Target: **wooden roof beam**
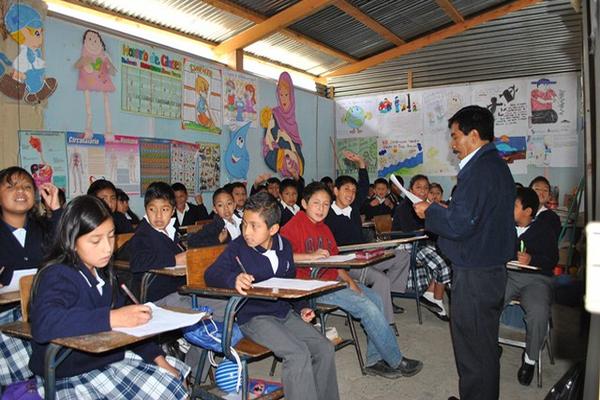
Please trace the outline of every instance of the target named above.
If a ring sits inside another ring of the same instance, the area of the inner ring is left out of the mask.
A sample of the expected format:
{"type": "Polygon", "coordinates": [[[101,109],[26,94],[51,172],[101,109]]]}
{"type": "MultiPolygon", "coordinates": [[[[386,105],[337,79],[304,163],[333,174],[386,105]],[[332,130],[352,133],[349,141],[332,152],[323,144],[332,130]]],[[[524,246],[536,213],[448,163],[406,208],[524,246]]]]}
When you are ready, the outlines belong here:
{"type": "Polygon", "coordinates": [[[436,2],[440,8],[442,8],[449,17],[456,23],[464,22],[464,18],[460,13],[454,6],[451,1],[452,0],[436,0],[436,2]]]}
{"type": "MultiPolygon", "coordinates": [[[[281,33],[299,42],[315,49],[331,56],[341,59],[346,62],[350,63],[358,61],[355,57],[327,45],[310,37],[290,29],[286,28],[281,31],[281,33]]],[[[201,0],[205,3],[217,8],[253,22],[257,24],[261,23],[268,19],[268,17],[247,8],[239,5],[229,0],[201,0]]]]}
{"type": "MultiPolygon", "coordinates": [[[[476,16],[469,18],[464,21],[439,30],[404,44],[357,62],[323,74],[320,78],[326,78],[337,76],[347,75],[360,72],[368,68],[409,53],[438,42],[450,37],[461,33],[476,26],[537,3],[542,0],[515,0],[507,4],[490,9],[476,16]]],[[[319,78],[318,82],[323,83],[327,80],[319,78]]]]}
{"type": "Polygon", "coordinates": [[[386,27],[359,9],[345,0],[337,0],[333,5],[363,24],[390,42],[398,46],[407,43],[402,39],[386,27]]]}
{"type": "Polygon", "coordinates": [[[334,0],[302,0],[292,6],[240,33],[224,41],[214,48],[214,52],[219,55],[229,53],[237,49],[243,48],[273,33],[281,30],[291,24],[307,16],[315,13],[330,4],[334,0]]]}

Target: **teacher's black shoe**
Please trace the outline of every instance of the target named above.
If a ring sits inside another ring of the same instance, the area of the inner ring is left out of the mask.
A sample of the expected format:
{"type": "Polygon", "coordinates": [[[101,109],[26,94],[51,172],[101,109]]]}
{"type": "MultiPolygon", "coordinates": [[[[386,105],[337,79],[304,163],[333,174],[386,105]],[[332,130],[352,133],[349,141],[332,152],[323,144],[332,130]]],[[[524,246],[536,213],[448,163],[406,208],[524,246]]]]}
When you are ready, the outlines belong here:
{"type": "Polygon", "coordinates": [[[434,313],[437,313],[442,312],[442,308],[433,302],[429,300],[423,296],[422,295],[419,299],[420,303],[430,311],[434,313]]]}
{"type": "Polygon", "coordinates": [[[396,369],[401,372],[402,376],[406,377],[410,377],[415,375],[421,371],[423,365],[422,361],[410,359],[404,356],[399,365],[396,369]]]}
{"type": "Polygon", "coordinates": [[[525,386],[529,386],[533,378],[534,373],[535,369],[535,364],[532,365],[525,362],[523,357],[522,365],[521,366],[518,371],[518,380],[520,384],[525,386]]]}

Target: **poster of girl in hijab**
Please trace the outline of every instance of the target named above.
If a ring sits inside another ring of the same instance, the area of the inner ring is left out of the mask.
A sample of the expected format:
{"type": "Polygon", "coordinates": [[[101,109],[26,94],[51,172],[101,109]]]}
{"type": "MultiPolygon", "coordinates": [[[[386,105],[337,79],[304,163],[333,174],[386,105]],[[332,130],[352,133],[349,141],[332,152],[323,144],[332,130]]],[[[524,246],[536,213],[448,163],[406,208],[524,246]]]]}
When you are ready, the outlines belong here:
{"type": "Polygon", "coordinates": [[[294,88],[291,77],[286,71],[280,75],[276,90],[278,106],[271,108],[265,107],[261,112],[261,125],[264,129],[263,154],[266,163],[269,168],[283,177],[297,177],[303,175],[304,167],[304,159],[301,148],[302,142],[298,128],[295,112],[295,101],[294,88]]]}

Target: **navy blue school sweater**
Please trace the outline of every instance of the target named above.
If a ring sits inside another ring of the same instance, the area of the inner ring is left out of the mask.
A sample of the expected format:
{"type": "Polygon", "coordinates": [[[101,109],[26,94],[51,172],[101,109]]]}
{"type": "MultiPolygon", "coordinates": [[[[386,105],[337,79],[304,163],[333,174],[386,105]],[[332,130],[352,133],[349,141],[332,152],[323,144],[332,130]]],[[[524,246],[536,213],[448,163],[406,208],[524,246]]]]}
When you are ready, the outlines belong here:
{"type": "Polygon", "coordinates": [[[334,210],[330,208],[327,216],[324,221],[332,232],[338,246],[362,243],[366,242],[362,230],[362,223],[360,215],[360,207],[368,196],[369,182],[368,173],[366,169],[358,169],[358,184],[356,198],[350,206],[352,210],[350,214],[350,218],[344,215],[337,215],[334,210]]]}
{"type": "Polygon", "coordinates": [[[184,213],[184,215],[181,225],[176,217],[175,228],[178,229],[182,226],[194,225],[197,221],[209,219],[209,216],[205,206],[203,204],[199,205],[195,205],[188,202],[189,210],[184,213]]]}
{"type": "MultiPolygon", "coordinates": [[[[213,246],[221,244],[218,237],[222,230],[225,229],[225,224],[223,219],[219,216],[215,214],[212,221],[204,226],[200,231],[193,233],[188,236],[188,248],[195,248],[213,246]]],[[[229,233],[224,243],[228,243],[231,239],[229,233]]]]}
{"type": "Polygon", "coordinates": [[[47,251],[51,245],[54,237],[54,232],[62,214],[62,208],[53,212],[50,220],[28,218],[25,225],[26,235],[24,248],[12,233],[15,229],[4,222],[0,219],[0,267],[5,267],[0,276],[0,284],[5,286],[11,282],[14,270],[18,270],[39,267],[47,251]]]}
{"type": "Polygon", "coordinates": [[[115,227],[115,234],[131,233],[135,231],[134,230],[132,223],[123,213],[116,211],[112,215],[115,227]]]}
{"type": "MultiPolygon", "coordinates": [[[[275,250],[278,260],[278,268],[274,274],[269,258],[261,254],[268,250],[259,246],[253,248],[248,246],[241,235],[230,243],[219,257],[206,271],[204,277],[207,285],[215,287],[228,288],[235,288],[235,282],[237,277],[242,271],[235,258],[238,257],[248,273],[254,276],[256,282],[260,282],[273,277],[286,278],[295,278],[296,272],[291,245],[288,240],[277,234],[272,239],[271,250],[275,250]]],[[[291,303],[284,300],[271,301],[250,299],[243,306],[237,314],[237,319],[240,324],[244,324],[254,317],[261,315],[268,315],[280,318],[285,317],[292,308],[298,311],[307,306],[308,302],[298,301],[291,303]]]]}
{"type": "Polygon", "coordinates": [[[424,229],[425,221],[417,216],[413,207],[413,203],[409,199],[405,198],[400,203],[395,209],[393,217],[392,230],[397,231],[411,232],[417,230],[424,229]]]}
{"type": "MultiPolygon", "coordinates": [[[[367,220],[372,220],[373,216],[384,215],[393,215],[393,208],[388,207],[384,202],[375,206],[371,206],[369,202],[376,198],[374,197],[370,199],[367,199],[364,203],[361,211],[365,216],[367,220]]],[[[388,196],[385,197],[388,198],[388,196]]]]}
{"type": "MultiPolygon", "coordinates": [[[[165,234],[154,229],[144,217],[138,226],[134,235],[130,241],[130,269],[133,274],[134,288],[137,293],[144,272],[154,269],[168,267],[172,267],[176,265],[175,256],[183,251],[177,244],[179,239],[172,240],[165,234]]],[[[147,301],[155,301],[177,291],[177,288],[185,284],[185,277],[172,277],[160,275],[156,275],[149,286],[147,294],[147,301]]]]}
{"type": "Polygon", "coordinates": [[[560,219],[556,213],[550,209],[546,209],[538,214],[535,218],[536,221],[543,221],[544,225],[550,228],[555,235],[558,240],[562,227],[560,219]]]}
{"type": "Polygon", "coordinates": [[[536,218],[529,226],[529,228],[517,238],[515,245],[515,254],[519,251],[520,241],[524,241],[525,252],[531,255],[530,265],[541,268],[541,270],[532,273],[541,273],[548,276],[553,276],[553,270],[558,261],[558,246],[557,239],[552,228],[550,219],[543,219],[539,220],[536,218]]]}
{"type": "MultiPolygon", "coordinates": [[[[30,304],[30,317],[32,336],[32,353],[29,364],[30,368],[36,375],[43,376],[45,352],[49,341],[59,338],[97,333],[111,330],[110,321],[111,303],[113,299],[113,289],[107,279],[104,285],[102,296],[96,287],[99,282],[83,264],[76,268],[61,264],[57,264],[45,268],[39,277],[39,283],[30,304]]],[[[124,348],[96,355],[83,352],[73,351],[56,369],[56,378],[70,377],[100,368],[124,358],[124,348]]],[[[164,355],[158,346],[152,343],[143,342],[129,348],[150,364],[158,355],[164,355]]],[[[115,302],[116,309],[124,304],[124,297],[117,292],[115,302]]]]}
{"type": "Polygon", "coordinates": [[[516,193],[513,179],[507,164],[499,155],[494,143],[488,143],[481,147],[460,171],[457,176],[457,183],[455,191],[447,209],[436,203],[430,205],[426,212],[425,229],[439,235],[438,244],[444,255],[450,259],[454,268],[485,268],[502,265],[514,258],[515,241],[514,220],[514,204],[516,193]]]}

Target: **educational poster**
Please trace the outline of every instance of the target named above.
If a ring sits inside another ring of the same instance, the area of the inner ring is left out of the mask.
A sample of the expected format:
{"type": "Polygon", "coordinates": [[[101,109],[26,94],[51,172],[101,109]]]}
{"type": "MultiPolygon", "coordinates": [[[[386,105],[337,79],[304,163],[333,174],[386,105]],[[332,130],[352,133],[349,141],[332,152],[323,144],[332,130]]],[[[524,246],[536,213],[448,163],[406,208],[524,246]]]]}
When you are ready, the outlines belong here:
{"type": "Polygon", "coordinates": [[[220,164],[221,159],[220,146],[219,144],[211,143],[205,143],[201,142],[197,144],[199,147],[196,156],[195,165],[196,169],[195,178],[195,193],[200,193],[204,191],[214,191],[220,187],[220,177],[221,173],[220,164]]]}
{"type": "Polygon", "coordinates": [[[170,119],[181,119],[181,82],[183,67],[183,58],[166,54],[161,50],[149,46],[133,43],[123,43],[121,50],[121,107],[124,111],[170,119]]]}
{"type": "Polygon", "coordinates": [[[238,72],[227,70],[223,70],[223,124],[232,128],[241,126],[250,120],[252,129],[257,127],[258,113],[257,98],[258,100],[258,82],[256,78],[238,72]]]}
{"type": "Polygon", "coordinates": [[[199,148],[198,144],[182,142],[173,140],[171,143],[171,173],[170,182],[174,183],[178,182],[182,183],[191,190],[194,186],[196,181],[195,176],[196,168],[195,164],[196,160],[196,155],[199,148]]]}
{"type": "Polygon", "coordinates": [[[143,138],[139,140],[140,156],[140,170],[141,194],[143,195],[148,187],[152,182],[159,181],[169,182],[171,178],[171,174],[170,169],[171,163],[170,159],[171,153],[170,149],[171,141],[163,139],[157,139],[143,138]]]}
{"type": "Polygon", "coordinates": [[[500,156],[504,159],[513,174],[526,174],[528,164],[526,159],[527,149],[527,136],[511,136],[505,135],[497,136],[496,134],[494,142],[498,151],[500,156]]]}
{"type": "Polygon", "coordinates": [[[391,174],[411,176],[421,172],[424,160],[423,155],[422,135],[417,135],[410,137],[378,138],[378,168],[377,173],[378,177],[386,177],[391,174]]]}
{"type": "Polygon", "coordinates": [[[99,134],[95,134],[90,138],[86,137],[84,133],[78,132],[67,132],[67,147],[69,171],[69,189],[68,196],[73,197],[87,193],[88,186],[97,179],[107,179],[105,169],[105,140],[104,135],[99,134]]]}
{"type": "Polygon", "coordinates": [[[140,195],[140,164],[139,137],[116,135],[110,139],[106,139],[105,144],[106,166],[106,178],[115,184],[115,186],[121,189],[130,195],[140,195]]]}
{"type": "Polygon", "coordinates": [[[357,138],[341,138],[336,141],[336,165],[337,175],[348,175],[358,177],[358,170],[356,164],[345,159],[342,153],[346,150],[362,156],[367,164],[367,171],[372,178],[377,176],[377,138],[373,137],[359,137],[357,138]]]}
{"type": "Polygon", "coordinates": [[[44,183],[52,183],[66,192],[68,188],[67,160],[65,141],[65,132],[34,131],[19,131],[19,146],[20,166],[32,174],[37,187],[44,183]]]}
{"type": "Polygon", "coordinates": [[[362,97],[358,98],[344,99],[336,101],[336,138],[366,137],[376,137],[378,134],[378,123],[376,117],[376,102],[374,97],[362,97]]]}
{"type": "Polygon", "coordinates": [[[217,134],[221,134],[222,112],[222,75],[221,70],[208,64],[192,62],[191,60],[185,58],[183,70],[183,96],[181,116],[183,129],[188,129],[217,134]]]}
{"type": "Polygon", "coordinates": [[[421,134],[423,130],[422,110],[421,93],[412,91],[411,92],[393,93],[378,95],[376,99],[377,105],[378,132],[380,136],[390,137],[400,135],[410,135],[421,134]]]}

